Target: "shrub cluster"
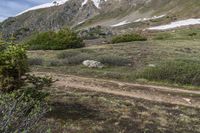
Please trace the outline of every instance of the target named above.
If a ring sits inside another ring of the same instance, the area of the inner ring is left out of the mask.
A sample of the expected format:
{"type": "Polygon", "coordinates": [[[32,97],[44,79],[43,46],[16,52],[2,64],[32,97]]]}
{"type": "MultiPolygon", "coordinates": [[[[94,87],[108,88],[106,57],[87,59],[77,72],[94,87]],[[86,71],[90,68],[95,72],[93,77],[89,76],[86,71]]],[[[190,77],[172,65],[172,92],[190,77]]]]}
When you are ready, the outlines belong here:
{"type": "Polygon", "coordinates": [[[6,92],[11,91],[17,88],[18,90],[23,83],[22,75],[23,76],[24,76],[28,70],[28,68],[26,52],[25,48],[21,45],[15,45],[5,42],[1,41],[3,42],[0,42],[0,91],[6,92]]]}
{"type": "Polygon", "coordinates": [[[128,66],[126,65],[130,64],[130,60],[126,58],[115,55],[110,54],[112,55],[107,55],[99,56],[97,60],[104,64],[114,66],[128,66]]]}
{"type": "MultiPolygon", "coordinates": [[[[45,87],[50,87],[53,82],[51,78],[42,78],[33,76],[28,73],[28,63],[25,46],[17,44],[13,42],[3,42],[0,36],[0,133],[23,132],[35,132],[32,130],[38,129],[38,123],[44,116],[49,110],[46,98],[49,95],[41,90],[45,87]]],[[[43,132],[42,130],[37,132],[43,132]]]]}
{"type": "Polygon", "coordinates": [[[79,33],[79,35],[83,38],[87,40],[100,38],[104,38],[112,35],[112,31],[111,31],[108,29],[104,27],[100,26],[95,26],[97,27],[93,27],[85,30],[81,30],[79,33]]]}
{"type": "Polygon", "coordinates": [[[126,34],[122,35],[116,36],[112,38],[112,43],[118,43],[125,42],[140,41],[146,41],[147,39],[147,38],[139,34],[126,34]]]}
{"type": "Polygon", "coordinates": [[[43,61],[44,62],[42,58],[29,58],[28,60],[28,64],[31,66],[39,65],[43,65],[43,61]]]}
{"type": "Polygon", "coordinates": [[[69,58],[75,56],[76,56],[82,52],[76,51],[71,51],[67,50],[69,51],[64,51],[58,54],[57,57],[58,59],[62,59],[69,58]]]}
{"type": "Polygon", "coordinates": [[[90,55],[87,53],[82,53],[78,51],[66,51],[59,53],[57,56],[57,58],[60,60],[55,59],[57,60],[50,60],[48,64],[48,66],[57,66],[72,65],[78,65],[83,64],[81,63],[85,60],[91,59],[91,55],[90,55]]]}
{"type": "Polygon", "coordinates": [[[173,37],[173,35],[169,33],[159,33],[152,39],[157,40],[163,40],[172,39],[173,37]]]}
{"type": "Polygon", "coordinates": [[[155,67],[152,67],[146,68],[141,72],[139,72],[138,77],[140,78],[144,78],[149,80],[166,81],[168,82],[181,84],[188,85],[186,84],[198,86],[200,85],[200,62],[181,60],[175,61],[168,61],[161,64],[155,67]]]}
{"type": "Polygon", "coordinates": [[[90,55],[89,55],[86,53],[83,53],[79,54],[75,56],[73,56],[63,59],[63,64],[66,65],[76,65],[83,64],[81,63],[85,60],[87,60],[91,58],[90,55]]]}
{"type": "Polygon", "coordinates": [[[84,47],[84,44],[82,39],[74,32],[68,29],[64,29],[57,32],[51,31],[40,33],[39,33],[36,35],[35,35],[28,41],[25,43],[29,45],[31,50],[58,50],[74,48],[79,48],[84,47]]]}

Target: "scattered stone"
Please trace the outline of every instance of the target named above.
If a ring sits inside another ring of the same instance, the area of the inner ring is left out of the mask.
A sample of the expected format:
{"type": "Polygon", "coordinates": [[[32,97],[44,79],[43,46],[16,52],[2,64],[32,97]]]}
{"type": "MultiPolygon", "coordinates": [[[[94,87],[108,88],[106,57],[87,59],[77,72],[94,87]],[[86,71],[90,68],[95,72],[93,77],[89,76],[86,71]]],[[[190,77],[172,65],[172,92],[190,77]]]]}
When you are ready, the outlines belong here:
{"type": "Polygon", "coordinates": [[[184,100],[190,104],[191,104],[191,99],[185,98],[182,99],[184,100]]]}
{"type": "Polygon", "coordinates": [[[156,67],[156,65],[154,64],[150,64],[147,66],[152,67],[156,67]]]}
{"type": "Polygon", "coordinates": [[[100,62],[92,60],[85,60],[85,62],[84,60],[82,64],[87,67],[92,68],[102,68],[105,66],[100,62]]]}

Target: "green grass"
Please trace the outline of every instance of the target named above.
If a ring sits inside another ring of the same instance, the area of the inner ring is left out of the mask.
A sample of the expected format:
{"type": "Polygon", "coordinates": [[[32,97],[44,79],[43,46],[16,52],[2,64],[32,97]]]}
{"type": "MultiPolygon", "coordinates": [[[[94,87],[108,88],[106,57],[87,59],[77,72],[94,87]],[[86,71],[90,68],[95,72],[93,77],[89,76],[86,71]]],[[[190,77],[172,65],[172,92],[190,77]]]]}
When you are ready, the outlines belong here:
{"type": "Polygon", "coordinates": [[[147,39],[147,38],[141,35],[137,34],[122,34],[124,35],[119,35],[112,38],[112,43],[115,43],[113,44],[118,43],[126,42],[139,41],[146,41],[147,39]]]}
{"type": "Polygon", "coordinates": [[[147,101],[145,100],[122,97],[108,95],[100,93],[83,91],[72,88],[67,91],[63,92],[60,87],[60,90],[54,92],[51,88],[52,95],[51,99],[52,111],[48,113],[48,114],[41,124],[49,125],[52,132],[102,132],[117,133],[121,132],[134,133],[132,132],[143,133],[143,132],[150,133],[164,132],[171,133],[175,132],[178,133],[199,132],[200,118],[199,109],[195,108],[173,105],[166,104],[147,101]]]}
{"type": "MultiPolygon", "coordinates": [[[[98,45],[91,46],[79,49],[75,49],[55,51],[29,51],[29,58],[37,58],[39,57],[43,59],[43,65],[31,67],[33,71],[52,72],[64,74],[70,74],[88,77],[100,78],[131,82],[135,82],[147,84],[151,84],[181,87],[188,89],[199,89],[200,58],[200,49],[199,40],[193,39],[188,40],[176,39],[165,39],[161,40],[153,40],[114,44],[98,45]],[[88,57],[85,59],[92,59],[97,60],[99,59],[106,64],[106,67],[102,69],[91,69],[82,65],[80,59],[85,57],[88,57]],[[75,62],[71,64],[62,62],[65,60],[71,60],[75,62]],[[121,61],[119,65],[115,63],[121,61]],[[194,83],[191,79],[196,79],[194,83]]],[[[144,132],[148,133],[165,132],[187,133],[190,132],[200,132],[199,124],[200,118],[199,113],[200,109],[196,108],[168,104],[153,102],[145,100],[123,97],[94,92],[90,92],[73,88],[64,89],[61,87],[54,89],[48,88],[52,95],[50,99],[52,107],[52,109],[41,123],[41,125],[49,125],[51,132],[107,132],[111,133],[122,132],[144,132]]],[[[198,94],[193,96],[193,98],[199,98],[198,94]]],[[[187,96],[184,94],[179,94],[187,96]]]]}
{"type": "Polygon", "coordinates": [[[199,28],[193,29],[195,28],[190,28],[188,29],[177,29],[172,31],[158,32],[152,34],[152,39],[157,40],[199,40],[200,38],[200,32],[199,28]]]}
{"type": "Polygon", "coordinates": [[[29,58],[28,60],[28,64],[31,66],[39,65],[42,66],[43,64],[43,59],[41,58],[29,58]]]}
{"type": "MultiPolygon", "coordinates": [[[[91,46],[86,48],[69,50],[53,51],[29,51],[29,58],[34,58],[41,57],[44,61],[43,66],[36,66],[33,68],[42,71],[51,71],[59,73],[72,74],[93,77],[112,79],[117,80],[131,82],[136,82],[147,83],[152,82],[155,84],[173,86],[180,86],[176,82],[172,82],[168,83],[168,81],[164,80],[149,81],[148,79],[144,80],[136,77],[137,72],[149,67],[150,64],[155,64],[156,66],[166,61],[170,61],[175,60],[175,61],[182,60],[188,60],[190,64],[190,61],[196,63],[200,62],[200,46],[198,40],[151,40],[153,41],[139,42],[135,42],[115,44],[104,45],[96,46],[91,46]],[[83,58],[82,54],[88,57],[83,59],[91,59],[100,61],[104,62],[101,60],[97,60],[100,58],[104,59],[106,65],[107,64],[105,68],[101,69],[92,69],[82,66],[82,60],[77,59],[76,61],[75,57],[83,58]],[[70,60],[71,58],[76,63],[63,63],[63,60],[70,60]],[[56,65],[48,65],[54,59],[56,65]],[[120,64],[116,64],[118,61],[120,64]],[[123,63],[121,64],[120,59],[123,63]]],[[[190,86],[192,85],[183,83],[182,82],[181,86],[190,86]]],[[[186,66],[190,67],[190,65],[186,66]]]]}
{"type": "Polygon", "coordinates": [[[155,81],[164,81],[172,83],[183,84],[187,85],[200,86],[200,62],[196,61],[186,60],[172,60],[174,61],[170,61],[162,62],[156,66],[154,67],[148,67],[141,71],[138,75],[139,78],[142,78],[155,81]]]}

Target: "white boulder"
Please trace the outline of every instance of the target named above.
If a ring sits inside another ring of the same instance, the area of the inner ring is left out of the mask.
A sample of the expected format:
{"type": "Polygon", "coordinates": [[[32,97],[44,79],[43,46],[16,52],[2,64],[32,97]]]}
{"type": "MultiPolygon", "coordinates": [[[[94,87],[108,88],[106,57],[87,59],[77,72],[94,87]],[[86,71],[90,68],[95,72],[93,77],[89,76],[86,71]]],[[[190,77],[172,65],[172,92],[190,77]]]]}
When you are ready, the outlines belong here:
{"type": "Polygon", "coordinates": [[[100,62],[92,60],[85,60],[85,62],[84,60],[82,64],[87,67],[92,68],[102,68],[105,66],[100,62]]]}
{"type": "Polygon", "coordinates": [[[154,64],[149,64],[148,67],[156,67],[156,65],[154,64]]]}

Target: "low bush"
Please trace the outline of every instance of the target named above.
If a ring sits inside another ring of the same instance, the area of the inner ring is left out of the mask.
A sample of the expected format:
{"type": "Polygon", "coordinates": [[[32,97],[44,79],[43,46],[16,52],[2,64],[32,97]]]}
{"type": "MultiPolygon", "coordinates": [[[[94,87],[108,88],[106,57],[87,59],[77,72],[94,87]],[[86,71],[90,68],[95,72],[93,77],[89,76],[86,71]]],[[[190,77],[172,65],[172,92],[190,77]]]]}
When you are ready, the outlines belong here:
{"type": "Polygon", "coordinates": [[[150,80],[165,81],[173,83],[181,84],[188,85],[186,84],[198,86],[200,85],[200,62],[191,61],[185,60],[177,60],[175,61],[169,61],[162,63],[159,65],[155,67],[151,67],[145,68],[141,73],[140,71],[137,77],[140,78],[144,78],[150,80]]]}
{"type": "Polygon", "coordinates": [[[172,39],[173,37],[173,35],[169,33],[160,33],[158,34],[152,39],[157,40],[163,40],[172,39]]]}
{"type": "Polygon", "coordinates": [[[116,66],[128,66],[126,65],[130,64],[130,60],[126,58],[114,55],[102,55],[104,56],[99,56],[97,60],[102,63],[107,65],[116,66]]]}
{"type": "Polygon", "coordinates": [[[193,37],[199,35],[197,33],[193,32],[191,33],[189,33],[188,36],[193,37]]]}
{"type": "Polygon", "coordinates": [[[63,59],[63,61],[62,61],[64,65],[76,65],[83,64],[81,63],[85,60],[87,60],[91,59],[91,56],[90,55],[85,53],[80,53],[82,54],[79,54],[75,56],[73,56],[63,59]]]}
{"type": "Polygon", "coordinates": [[[126,34],[122,35],[116,36],[112,38],[112,43],[118,43],[125,42],[140,41],[146,41],[147,39],[147,38],[139,34],[126,34]]]}
{"type": "Polygon", "coordinates": [[[60,53],[57,55],[58,60],[59,59],[63,59],[68,58],[75,56],[76,56],[81,53],[78,51],[64,51],[60,53]]]}
{"type": "Polygon", "coordinates": [[[57,32],[51,31],[40,33],[36,35],[34,35],[28,42],[27,40],[26,44],[31,47],[29,48],[32,50],[58,50],[74,48],[79,48],[84,47],[84,44],[82,39],[74,32],[68,29],[64,29],[57,32]]]}
{"type": "Polygon", "coordinates": [[[53,67],[58,66],[62,66],[64,64],[60,61],[56,60],[49,60],[47,64],[47,66],[53,67]]]}
{"type": "Polygon", "coordinates": [[[42,90],[51,86],[53,82],[51,78],[42,77],[38,77],[29,74],[28,62],[26,53],[26,49],[23,45],[15,44],[14,41],[8,42],[3,41],[0,36],[0,132],[2,133],[31,132],[42,132],[43,127],[37,128],[42,125],[37,124],[44,117],[46,113],[50,111],[50,109],[47,102],[47,98],[49,94],[43,91],[42,90]],[[39,129],[38,131],[34,130],[39,129]]]}
{"type": "Polygon", "coordinates": [[[24,83],[23,79],[22,81],[22,76],[24,76],[28,70],[28,66],[27,59],[26,50],[24,46],[18,44],[18,45],[13,44],[8,42],[2,42],[0,37],[0,91],[4,92],[8,92],[19,89],[24,83]]]}
{"type": "Polygon", "coordinates": [[[99,38],[103,38],[107,37],[112,36],[112,31],[110,31],[110,29],[100,26],[95,26],[97,27],[94,27],[87,29],[79,31],[79,35],[83,38],[87,40],[90,40],[99,38]]]}
{"type": "Polygon", "coordinates": [[[57,57],[62,59],[50,60],[48,62],[48,66],[56,67],[57,66],[73,65],[78,65],[83,64],[81,63],[85,60],[87,60],[91,59],[91,56],[89,54],[85,53],[81,53],[73,55],[75,53],[71,52],[68,54],[67,55],[64,51],[64,53],[60,53],[62,54],[58,55],[59,56],[57,57]]]}
{"type": "Polygon", "coordinates": [[[43,61],[44,63],[43,59],[39,58],[29,58],[28,60],[28,64],[31,66],[39,65],[43,65],[43,61]]]}

